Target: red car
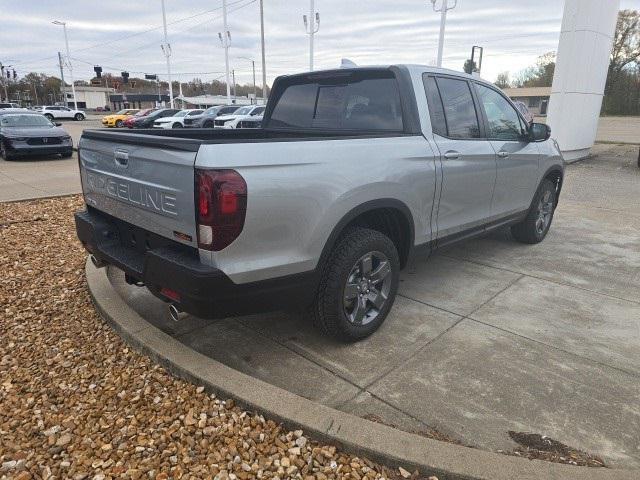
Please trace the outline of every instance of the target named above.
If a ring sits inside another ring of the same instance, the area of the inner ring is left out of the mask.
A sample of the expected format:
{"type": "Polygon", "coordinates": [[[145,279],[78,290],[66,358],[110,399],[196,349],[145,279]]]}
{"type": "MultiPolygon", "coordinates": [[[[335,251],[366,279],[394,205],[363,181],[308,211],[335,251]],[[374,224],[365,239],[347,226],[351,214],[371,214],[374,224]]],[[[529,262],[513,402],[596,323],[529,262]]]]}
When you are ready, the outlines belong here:
{"type": "Polygon", "coordinates": [[[141,110],[134,115],[129,117],[128,118],[124,120],[123,125],[128,128],[133,128],[134,121],[137,119],[148,115],[156,110],[158,110],[154,108],[150,108],[152,109],[147,109],[141,110]]]}

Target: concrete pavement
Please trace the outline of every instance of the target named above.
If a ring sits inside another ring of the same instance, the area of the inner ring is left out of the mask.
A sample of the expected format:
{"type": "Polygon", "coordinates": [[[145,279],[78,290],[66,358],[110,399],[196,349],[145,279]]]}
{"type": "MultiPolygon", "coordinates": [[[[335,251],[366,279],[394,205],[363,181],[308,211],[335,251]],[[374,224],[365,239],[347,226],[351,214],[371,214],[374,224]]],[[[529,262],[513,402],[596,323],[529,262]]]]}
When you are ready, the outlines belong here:
{"type": "Polygon", "coordinates": [[[127,286],[118,270],[109,271],[113,286],[125,302],[149,322],[197,352],[251,376],[320,403],[359,416],[372,414],[407,431],[423,431],[434,428],[464,443],[489,450],[514,448],[507,431],[538,433],[602,457],[611,467],[640,468],[640,299],[640,213],[636,204],[640,194],[640,171],[635,164],[636,147],[599,146],[599,156],[568,167],[564,189],[551,231],[544,243],[532,246],[514,243],[504,231],[440,252],[425,263],[412,265],[403,273],[399,297],[385,325],[373,337],[353,345],[338,344],[316,332],[303,314],[278,312],[211,322],[190,317],[178,325],[167,319],[165,305],[143,289],[127,286]]]}

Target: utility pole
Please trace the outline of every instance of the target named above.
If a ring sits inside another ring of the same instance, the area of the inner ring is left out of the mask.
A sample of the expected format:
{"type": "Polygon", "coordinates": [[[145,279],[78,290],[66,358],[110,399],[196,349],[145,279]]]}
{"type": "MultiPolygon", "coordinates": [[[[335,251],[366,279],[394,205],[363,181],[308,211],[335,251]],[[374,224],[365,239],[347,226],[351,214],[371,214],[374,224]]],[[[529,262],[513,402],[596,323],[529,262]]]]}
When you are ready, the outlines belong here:
{"type": "Polygon", "coordinates": [[[0,62],[0,71],[2,79],[2,83],[4,92],[4,100],[8,102],[9,100],[7,90],[7,86],[5,74],[5,69],[4,65],[0,62]]]}
{"type": "Polygon", "coordinates": [[[61,90],[65,106],[68,107],[68,103],[65,89],[65,85],[63,63],[62,56],[60,52],[58,52],[59,63],[61,78],[61,90]]]}
{"type": "Polygon", "coordinates": [[[434,12],[441,12],[441,17],[438,48],[437,64],[438,68],[442,66],[442,62],[444,42],[444,38],[446,19],[447,11],[454,9],[457,5],[457,0],[454,0],[453,6],[448,6],[448,0],[442,0],[442,4],[439,10],[436,7],[436,0],[431,0],[432,5],[434,12]]]}
{"type": "Polygon", "coordinates": [[[310,38],[310,71],[313,71],[314,67],[314,35],[319,31],[320,23],[320,17],[318,12],[315,12],[314,0],[310,0],[310,14],[308,20],[306,15],[303,15],[303,20],[306,31],[310,38]]]}
{"type": "Polygon", "coordinates": [[[225,75],[226,81],[227,103],[231,105],[231,91],[230,86],[229,63],[229,50],[231,39],[230,33],[228,29],[227,18],[227,0],[223,0],[223,21],[224,33],[218,33],[219,38],[225,50],[225,75]]]}
{"type": "Polygon", "coordinates": [[[232,72],[233,86],[233,92],[234,104],[236,100],[236,86],[235,75],[235,71],[233,68],[232,72]]]}
{"type": "Polygon", "coordinates": [[[73,71],[72,61],[71,60],[69,48],[68,38],[66,26],[66,22],[61,22],[56,20],[51,23],[63,26],[64,35],[65,39],[67,64],[69,69],[71,80],[72,91],[74,103],[74,109],[78,110],[77,109],[77,100],[75,90],[73,71]]]}
{"type": "MultiPolygon", "coordinates": [[[[264,23],[263,0],[260,0],[260,13],[261,35],[261,48],[262,72],[263,94],[263,103],[267,104],[266,103],[267,94],[266,73],[265,45],[264,23]]],[[[254,76],[255,79],[255,73],[254,76]]],[[[256,101],[257,104],[257,98],[256,101]]]]}
{"type": "Polygon", "coordinates": [[[163,21],[164,37],[164,44],[161,45],[161,48],[164,54],[166,59],[168,80],[169,84],[170,107],[174,109],[174,100],[172,87],[171,66],[170,64],[171,48],[170,44],[168,43],[167,32],[167,28],[165,6],[165,0],[161,0],[163,21]]]}
{"type": "Polygon", "coordinates": [[[246,57],[241,56],[236,58],[247,60],[251,62],[252,63],[253,81],[253,89],[254,97],[257,105],[257,92],[256,79],[255,60],[251,58],[247,57],[246,57]]]}

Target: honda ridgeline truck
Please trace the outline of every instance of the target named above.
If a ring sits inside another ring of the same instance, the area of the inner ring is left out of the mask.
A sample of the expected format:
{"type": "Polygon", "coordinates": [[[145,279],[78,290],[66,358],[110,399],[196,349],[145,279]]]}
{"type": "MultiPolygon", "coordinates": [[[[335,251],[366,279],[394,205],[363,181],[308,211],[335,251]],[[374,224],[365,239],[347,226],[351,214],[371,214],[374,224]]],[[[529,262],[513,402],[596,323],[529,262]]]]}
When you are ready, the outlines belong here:
{"type": "Polygon", "coordinates": [[[394,65],[386,67],[360,67],[283,76],[275,80],[260,129],[196,129],[120,131],[85,130],[79,143],[79,164],[86,209],[75,216],[78,236],[96,266],[114,265],[123,271],[129,284],[143,285],[168,304],[174,319],[181,311],[209,319],[293,307],[309,307],[316,324],[328,334],[347,342],[362,339],[378,329],[391,309],[398,287],[400,270],[415,258],[425,258],[433,249],[508,225],[515,240],[531,244],[543,241],[550,227],[563,182],[564,162],[546,124],[528,124],[513,103],[495,85],[466,74],[424,66],[394,65]]]}

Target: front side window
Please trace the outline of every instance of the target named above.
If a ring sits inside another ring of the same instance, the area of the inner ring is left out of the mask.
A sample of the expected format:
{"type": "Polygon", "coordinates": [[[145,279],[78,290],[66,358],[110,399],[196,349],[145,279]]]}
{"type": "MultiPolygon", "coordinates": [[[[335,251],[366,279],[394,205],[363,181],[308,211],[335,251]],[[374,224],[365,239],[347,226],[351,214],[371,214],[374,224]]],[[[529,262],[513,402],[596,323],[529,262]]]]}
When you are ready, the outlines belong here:
{"type": "Polygon", "coordinates": [[[278,98],[270,119],[269,127],[314,129],[403,132],[403,127],[401,101],[397,83],[391,72],[377,72],[373,74],[365,74],[333,78],[323,81],[310,81],[288,86],[278,98]]]}
{"type": "Polygon", "coordinates": [[[487,134],[489,138],[504,140],[520,140],[525,133],[522,128],[522,123],[517,112],[505,98],[496,91],[483,85],[476,84],[477,92],[486,114],[488,122],[488,130],[487,134]]]}
{"type": "Polygon", "coordinates": [[[480,132],[478,119],[469,85],[466,80],[440,77],[436,81],[442,100],[447,128],[448,133],[448,137],[459,139],[472,139],[480,137],[480,132]]]}

